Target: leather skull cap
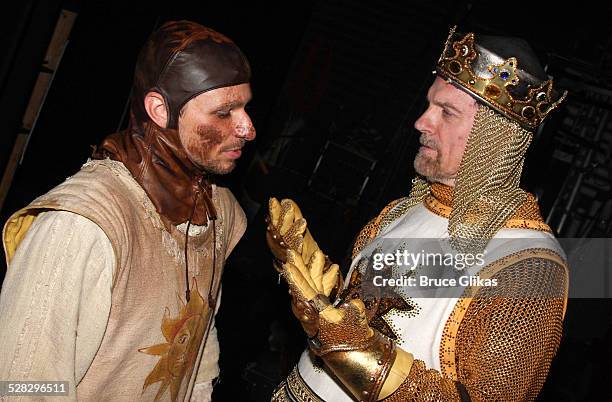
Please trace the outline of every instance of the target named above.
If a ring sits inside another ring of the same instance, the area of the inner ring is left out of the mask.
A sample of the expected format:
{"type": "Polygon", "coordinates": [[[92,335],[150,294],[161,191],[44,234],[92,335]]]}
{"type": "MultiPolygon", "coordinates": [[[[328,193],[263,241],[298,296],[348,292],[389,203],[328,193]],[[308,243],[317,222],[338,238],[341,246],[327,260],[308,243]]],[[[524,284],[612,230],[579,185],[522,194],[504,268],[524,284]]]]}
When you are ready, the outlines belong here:
{"type": "Polygon", "coordinates": [[[136,65],[132,94],[129,126],[124,130],[107,136],[91,155],[95,159],[109,158],[123,163],[151,200],[167,228],[187,222],[197,225],[203,225],[216,218],[216,210],[212,198],[213,175],[191,160],[183,147],[178,131],[179,111],[189,100],[204,92],[219,88],[249,83],[251,69],[245,56],[231,40],[214,30],[189,21],[173,21],[164,24],[150,36],[140,53],[136,65]],[[166,127],[161,127],[151,120],[145,109],[144,102],[146,94],[152,91],[160,93],[164,98],[167,106],[168,120],[166,127]]]}
{"type": "Polygon", "coordinates": [[[164,98],[167,106],[168,120],[166,128],[177,128],[179,112],[188,101],[202,93],[214,89],[242,84],[250,81],[251,71],[250,66],[244,54],[229,38],[209,28],[190,21],[172,21],[164,24],[151,35],[139,54],[136,65],[134,78],[132,104],[132,118],[136,120],[132,124],[146,122],[149,118],[144,108],[144,99],[147,93],[153,91],[160,93],[164,98]]]}

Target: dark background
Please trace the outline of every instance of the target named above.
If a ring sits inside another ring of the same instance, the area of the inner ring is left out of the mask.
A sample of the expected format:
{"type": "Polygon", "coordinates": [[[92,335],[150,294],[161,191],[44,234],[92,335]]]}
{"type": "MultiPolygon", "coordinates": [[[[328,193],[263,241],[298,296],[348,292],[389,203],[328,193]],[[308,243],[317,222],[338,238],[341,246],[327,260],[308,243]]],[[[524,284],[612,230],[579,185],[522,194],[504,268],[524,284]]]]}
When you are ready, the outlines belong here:
{"type": "MultiPolygon", "coordinates": [[[[293,366],[305,346],[302,331],[291,316],[285,286],[278,284],[263,237],[265,210],[269,196],[294,198],[300,205],[320,246],[345,269],[352,240],[362,226],[388,203],[409,193],[418,136],[411,125],[425,108],[425,94],[433,79],[431,72],[450,26],[457,24],[462,31],[522,37],[529,40],[559,87],[571,90],[565,105],[538,131],[528,157],[524,187],[538,195],[544,218],[561,237],[610,237],[612,206],[610,190],[612,136],[608,115],[612,107],[612,33],[609,27],[612,6],[601,3],[513,2],[457,1],[364,2],[344,0],[279,2],[169,2],[165,5],[112,1],[22,1],[2,5],[0,35],[0,167],[6,165],[40,66],[61,8],[78,12],[70,39],[1,213],[3,223],[10,214],[76,172],[103,137],[123,126],[136,55],[149,33],[166,20],[189,19],[214,28],[232,38],[249,58],[253,68],[251,115],[257,130],[257,139],[244,153],[238,168],[224,179],[248,214],[250,227],[226,266],[222,304],[217,320],[221,345],[221,380],[215,389],[215,401],[259,401],[268,399],[272,389],[293,366]]],[[[612,355],[611,300],[569,300],[564,338],[540,399],[555,401],[608,400],[612,355]]]]}

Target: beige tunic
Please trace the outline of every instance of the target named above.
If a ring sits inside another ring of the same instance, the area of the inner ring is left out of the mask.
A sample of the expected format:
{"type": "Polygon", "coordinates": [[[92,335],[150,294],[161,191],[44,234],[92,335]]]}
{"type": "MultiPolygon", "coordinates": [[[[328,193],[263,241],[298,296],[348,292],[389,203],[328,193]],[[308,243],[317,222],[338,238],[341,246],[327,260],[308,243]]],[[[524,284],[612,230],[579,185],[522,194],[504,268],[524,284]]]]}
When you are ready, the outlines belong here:
{"type": "MultiPolygon", "coordinates": [[[[196,379],[205,386],[217,373],[218,343],[213,329],[204,354],[202,344],[210,312],[206,301],[212,276],[212,227],[190,238],[189,263],[192,286],[190,303],[185,302],[184,234],[177,230],[166,231],[148,198],[120,162],[96,161],[86,164],[80,172],[18,213],[5,230],[5,244],[10,263],[2,294],[0,314],[18,322],[19,329],[3,330],[10,341],[3,344],[5,358],[0,365],[2,378],[23,379],[45,376],[47,380],[69,380],[80,400],[187,400],[196,379]],[[24,238],[18,227],[27,228],[27,219],[16,218],[41,213],[24,238]],[[27,286],[18,286],[19,278],[28,277],[27,286]],[[42,212],[43,208],[73,212],[42,212]],[[14,248],[21,239],[16,255],[14,248]]],[[[215,187],[213,199],[221,217],[214,226],[217,240],[215,250],[216,269],[213,290],[217,289],[224,260],[244,232],[245,222],[244,214],[229,191],[215,187]]]]}

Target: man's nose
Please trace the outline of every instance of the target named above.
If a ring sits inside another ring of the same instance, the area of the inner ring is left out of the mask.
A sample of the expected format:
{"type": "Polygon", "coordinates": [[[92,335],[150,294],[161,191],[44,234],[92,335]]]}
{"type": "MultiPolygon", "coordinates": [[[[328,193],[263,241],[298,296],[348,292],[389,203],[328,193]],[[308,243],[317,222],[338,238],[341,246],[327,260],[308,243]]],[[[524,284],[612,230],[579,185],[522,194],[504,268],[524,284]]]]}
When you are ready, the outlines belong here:
{"type": "Polygon", "coordinates": [[[431,124],[430,120],[428,116],[429,108],[424,112],[423,112],[419,118],[418,118],[414,124],[415,129],[422,133],[430,131],[431,125],[431,124]]]}
{"type": "Polygon", "coordinates": [[[235,131],[238,138],[244,139],[248,141],[255,139],[256,135],[256,131],[249,116],[246,116],[244,120],[237,126],[235,131]]]}
{"type": "Polygon", "coordinates": [[[237,127],[236,134],[237,137],[245,140],[248,141],[255,139],[256,135],[256,131],[254,127],[251,125],[249,126],[243,126],[237,127]]]}

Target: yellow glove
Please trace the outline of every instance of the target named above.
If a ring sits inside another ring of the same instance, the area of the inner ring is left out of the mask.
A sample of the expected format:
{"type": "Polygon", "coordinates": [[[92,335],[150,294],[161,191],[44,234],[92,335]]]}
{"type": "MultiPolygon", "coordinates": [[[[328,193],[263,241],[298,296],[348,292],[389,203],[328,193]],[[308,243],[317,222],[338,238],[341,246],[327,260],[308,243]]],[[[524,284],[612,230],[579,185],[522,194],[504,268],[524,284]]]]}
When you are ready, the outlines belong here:
{"type": "Polygon", "coordinates": [[[317,250],[313,252],[309,261],[306,265],[300,254],[292,250],[287,250],[286,263],[282,264],[282,273],[289,285],[292,296],[292,310],[301,323],[309,337],[315,336],[319,328],[319,314],[331,320],[341,319],[338,315],[339,310],[332,307],[328,297],[338,282],[339,268],[338,264],[333,264],[324,273],[325,257],[321,251],[317,250]]]}
{"type": "MultiPolygon", "coordinates": [[[[286,262],[286,250],[290,249],[300,254],[304,261],[308,261],[314,251],[320,249],[308,230],[306,221],[303,217],[298,205],[293,201],[289,199],[284,199],[279,203],[277,199],[273,197],[269,201],[268,218],[266,218],[267,226],[266,240],[269,247],[276,259],[282,262],[286,262]]],[[[275,268],[280,269],[277,265],[275,268]]]]}

